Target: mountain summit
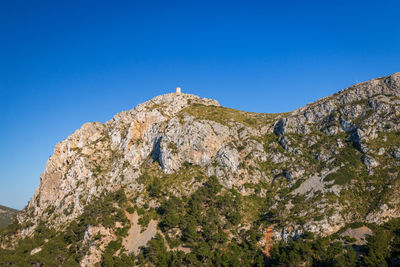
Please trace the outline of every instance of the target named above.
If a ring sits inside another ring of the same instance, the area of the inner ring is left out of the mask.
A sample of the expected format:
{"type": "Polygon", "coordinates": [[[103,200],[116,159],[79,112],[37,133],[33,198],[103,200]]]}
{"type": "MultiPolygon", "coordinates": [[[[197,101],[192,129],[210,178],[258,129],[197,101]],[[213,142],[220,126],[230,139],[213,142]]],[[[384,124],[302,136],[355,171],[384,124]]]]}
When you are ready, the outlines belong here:
{"type": "MultiPolygon", "coordinates": [[[[57,144],[40,179],[40,185],[26,208],[17,216],[17,220],[5,230],[0,239],[4,257],[0,257],[0,263],[96,266],[164,265],[229,265],[238,266],[257,264],[290,263],[290,257],[283,261],[281,248],[291,242],[321,238],[326,244],[308,258],[301,254],[299,261],[309,263],[336,245],[338,252],[325,261],[340,263],[342,257],[352,257],[348,249],[350,245],[365,245],[366,241],[352,231],[351,224],[357,223],[365,226],[357,228],[362,237],[400,217],[400,72],[388,76],[357,84],[292,112],[279,114],[249,113],[220,106],[217,101],[183,93],[174,93],[158,96],[128,111],[121,112],[105,123],[87,123],[65,140],[57,144]],[[345,232],[354,243],[345,243],[341,234],[345,232]]],[[[368,259],[368,254],[362,260],[368,259]]]]}

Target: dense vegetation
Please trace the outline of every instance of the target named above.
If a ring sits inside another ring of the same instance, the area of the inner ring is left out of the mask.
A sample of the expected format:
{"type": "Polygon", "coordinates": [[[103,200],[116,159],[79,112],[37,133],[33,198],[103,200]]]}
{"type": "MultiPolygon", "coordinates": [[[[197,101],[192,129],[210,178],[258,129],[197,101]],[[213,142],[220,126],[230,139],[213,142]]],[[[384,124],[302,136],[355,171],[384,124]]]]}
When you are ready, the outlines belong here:
{"type": "MultiPolygon", "coordinates": [[[[158,210],[160,225],[163,235],[157,235],[142,252],[138,257],[137,263],[159,266],[179,266],[183,265],[194,266],[296,266],[300,265],[315,266],[394,266],[400,262],[400,219],[395,219],[382,226],[367,224],[369,228],[373,229],[374,235],[367,237],[368,242],[364,245],[356,245],[352,239],[338,234],[322,238],[307,232],[287,243],[282,241],[275,244],[270,251],[270,257],[266,257],[262,254],[259,242],[262,237],[258,228],[272,215],[267,214],[252,223],[249,229],[241,229],[237,226],[243,221],[241,208],[243,207],[243,197],[234,190],[222,190],[215,177],[211,177],[205,184],[189,197],[163,199],[162,204],[158,210]],[[180,250],[170,250],[179,247],[185,247],[190,248],[190,252],[185,254],[180,250]]],[[[359,223],[348,226],[355,228],[364,225],[359,223]]]]}
{"type": "MultiPolygon", "coordinates": [[[[106,195],[86,206],[84,213],[71,223],[70,223],[66,229],[59,231],[46,227],[44,223],[40,223],[32,237],[19,240],[15,250],[0,249],[0,266],[26,266],[35,265],[56,266],[60,265],[67,266],[77,266],[87,251],[87,245],[83,244],[84,236],[88,226],[102,225],[110,228],[115,226],[115,222],[121,222],[123,226],[127,226],[128,221],[123,211],[126,206],[126,197],[123,190],[106,195]],[[35,254],[31,255],[31,250],[41,248],[41,250],[35,254]]],[[[20,230],[21,225],[15,222],[0,233],[3,237],[7,237],[20,230]]],[[[128,228],[125,227],[117,231],[118,238],[114,243],[119,243],[122,237],[126,235],[128,228]]],[[[104,256],[106,262],[109,253],[113,248],[111,243],[104,256]]],[[[100,239],[101,235],[96,238],[100,239]]]]}
{"type": "Polygon", "coordinates": [[[210,177],[207,182],[189,197],[178,198],[172,196],[167,199],[163,199],[160,207],[157,211],[160,217],[160,228],[165,239],[160,235],[150,242],[149,246],[143,249],[143,253],[138,256],[138,264],[144,264],[151,263],[157,266],[178,266],[183,265],[206,266],[262,266],[266,263],[262,253],[256,244],[260,238],[259,233],[256,228],[244,229],[239,229],[238,226],[242,220],[241,215],[241,195],[234,190],[222,192],[222,187],[215,177],[210,177]],[[182,246],[189,249],[189,253],[184,253],[181,248],[182,246]],[[167,247],[172,248],[167,251],[167,247]]]}
{"type": "MultiPolygon", "coordinates": [[[[255,222],[248,227],[241,227],[243,200],[241,195],[234,190],[224,190],[215,177],[211,177],[190,196],[181,198],[165,195],[153,186],[147,188],[162,203],[154,215],[158,220],[161,231],[141,251],[139,255],[127,255],[121,247],[122,238],[126,236],[129,224],[123,210],[131,210],[123,190],[104,196],[103,201],[95,201],[86,207],[84,214],[62,231],[49,229],[42,224],[36,229],[33,237],[20,240],[15,250],[0,250],[0,266],[10,265],[23,266],[34,264],[48,266],[77,266],[87,251],[87,246],[83,243],[85,231],[89,225],[101,225],[111,228],[119,221],[123,227],[116,230],[116,239],[108,243],[103,254],[102,266],[131,266],[135,263],[139,265],[172,266],[295,266],[302,264],[309,266],[387,266],[394,265],[400,261],[400,220],[396,219],[382,226],[368,225],[376,233],[368,238],[365,246],[355,246],[351,239],[337,234],[324,238],[316,237],[308,232],[288,243],[278,242],[270,249],[270,257],[264,256],[258,242],[261,238],[259,227],[262,220],[255,222]],[[32,256],[31,251],[39,246],[43,249],[32,256]]],[[[14,224],[2,232],[10,234],[18,230],[14,224]]],[[[357,228],[362,224],[352,226],[357,228]]],[[[101,235],[94,238],[100,239],[101,235]]]]}
{"type": "MultiPolygon", "coordinates": [[[[368,237],[366,245],[353,245],[353,239],[336,234],[329,237],[321,238],[314,238],[312,234],[307,233],[300,238],[292,240],[288,243],[281,242],[275,245],[271,250],[271,257],[269,262],[272,266],[279,265],[287,265],[296,266],[302,263],[311,266],[398,266],[400,263],[400,219],[394,219],[382,226],[368,224],[367,226],[374,230],[374,234],[368,237]]],[[[353,224],[354,228],[363,224],[353,224]]]]}

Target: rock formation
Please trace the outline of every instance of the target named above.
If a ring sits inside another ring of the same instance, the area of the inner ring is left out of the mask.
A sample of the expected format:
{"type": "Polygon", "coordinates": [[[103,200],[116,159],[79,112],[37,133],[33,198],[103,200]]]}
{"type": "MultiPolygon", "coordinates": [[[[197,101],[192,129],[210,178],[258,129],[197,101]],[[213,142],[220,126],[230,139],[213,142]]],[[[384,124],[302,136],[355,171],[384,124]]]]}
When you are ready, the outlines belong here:
{"type": "MultiPolygon", "coordinates": [[[[382,224],[392,218],[400,217],[400,148],[400,73],[355,85],[292,112],[280,114],[260,114],[244,112],[222,107],[214,100],[202,98],[188,94],[169,94],[155,97],[131,110],[119,113],[106,123],[87,123],[65,140],[57,144],[40,179],[40,185],[28,205],[17,217],[20,227],[16,235],[17,239],[32,237],[41,224],[56,231],[63,231],[83,213],[88,205],[103,198],[107,192],[115,192],[122,189],[128,197],[130,205],[142,211],[142,218],[153,211],[157,211],[162,203],[158,196],[157,185],[161,186],[161,196],[182,198],[191,196],[204,182],[207,177],[215,177],[223,187],[223,192],[237,191],[244,199],[241,207],[237,207],[246,218],[237,225],[237,231],[250,228],[257,217],[263,218],[258,230],[262,234],[267,229],[273,229],[274,240],[289,240],[307,231],[324,236],[334,233],[349,223],[358,221],[382,224]],[[151,184],[154,179],[161,182],[151,184]]],[[[80,265],[87,266],[100,262],[103,245],[95,250],[90,240],[100,231],[106,243],[116,240],[114,228],[110,230],[102,226],[91,226],[86,231],[84,242],[90,248],[80,265]]],[[[165,238],[172,238],[172,232],[179,236],[179,229],[172,229],[168,232],[153,229],[152,238],[158,233],[165,238]]],[[[152,219],[156,221],[160,219],[156,214],[152,219]]]]}

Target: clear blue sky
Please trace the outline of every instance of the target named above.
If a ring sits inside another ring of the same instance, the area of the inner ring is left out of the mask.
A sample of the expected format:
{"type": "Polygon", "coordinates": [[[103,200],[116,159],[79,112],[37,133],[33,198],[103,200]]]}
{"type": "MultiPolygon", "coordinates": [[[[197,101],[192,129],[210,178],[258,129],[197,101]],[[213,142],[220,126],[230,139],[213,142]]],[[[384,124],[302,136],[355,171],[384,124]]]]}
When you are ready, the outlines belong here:
{"type": "Polygon", "coordinates": [[[106,122],[117,112],[129,109],[157,95],[172,91],[178,85],[186,92],[219,100],[222,105],[243,110],[259,112],[282,112],[292,110],[357,82],[400,71],[400,4],[396,1],[192,1],[22,1],[14,0],[0,2],[0,110],[2,115],[0,137],[0,204],[20,209],[25,206],[39,183],[39,177],[55,145],[88,121],[106,122]]]}

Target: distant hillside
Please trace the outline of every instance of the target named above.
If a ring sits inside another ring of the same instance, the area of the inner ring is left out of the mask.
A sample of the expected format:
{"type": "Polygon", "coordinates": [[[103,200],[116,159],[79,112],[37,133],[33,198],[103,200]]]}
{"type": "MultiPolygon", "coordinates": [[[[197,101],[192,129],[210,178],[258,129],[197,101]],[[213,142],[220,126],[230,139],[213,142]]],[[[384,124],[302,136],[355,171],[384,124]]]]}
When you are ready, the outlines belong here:
{"type": "Polygon", "coordinates": [[[18,212],[18,210],[17,210],[0,205],[0,229],[4,228],[5,227],[11,222],[14,217],[18,212]]]}

